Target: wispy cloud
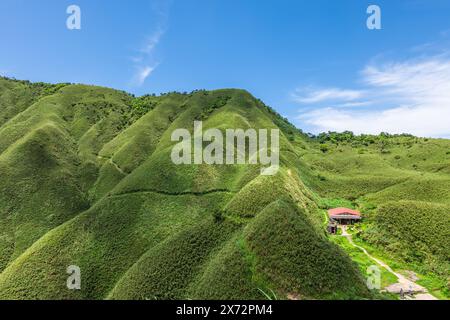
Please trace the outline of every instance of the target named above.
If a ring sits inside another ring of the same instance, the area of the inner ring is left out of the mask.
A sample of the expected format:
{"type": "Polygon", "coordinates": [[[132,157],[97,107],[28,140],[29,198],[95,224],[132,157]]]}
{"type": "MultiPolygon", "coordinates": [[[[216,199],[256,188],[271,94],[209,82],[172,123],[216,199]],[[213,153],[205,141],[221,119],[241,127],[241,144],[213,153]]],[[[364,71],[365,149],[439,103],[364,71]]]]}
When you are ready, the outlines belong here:
{"type": "Polygon", "coordinates": [[[140,68],[135,75],[135,81],[139,86],[143,84],[147,78],[151,75],[151,73],[155,70],[156,66],[152,67],[148,66],[144,66],[140,68]]]}
{"type": "Polygon", "coordinates": [[[307,88],[297,89],[293,94],[294,100],[301,103],[315,103],[327,101],[334,101],[338,100],[343,101],[353,101],[362,97],[363,91],[334,88],[318,89],[314,89],[309,87],[307,88]]]}
{"type": "Polygon", "coordinates": [[[157,28],[158,29],[148,37],[143,48],[140,51],[145,54],[151,54],[158,44],[165,33],[165,27],[160,23],[157,28]]]}
{"type": "Polygon", "coordinates": [[[158,66],[161,63],[155,59],[154,53],[156,49],[167,29],[169,10],[171,1],[167,0],[153,2],[153,8],[157,16],[157,24],[155,30],[148,35],[143,43],[137,51],[136,49],[137,54],[131,58],[134,66],[134,73],[132,81],[134,85],[139,86],[143,85],[146,80],[158,66]]]}
{"type": "MultiPolygon", "coordinates": [[[[440,55],[431,57],[376,65],[372,64],[365,67],[361,72],[362,80],[365,85],[364,93],[359,96],[355,94],[337,94],[333,100],[327,99],[328,106],[318,106],[312,111],[299,115],[298,120],[303,124],[310,126],[315,132],[352,130],[357,133],[372,133],[377,134],[383,131],[393,133],[410,133],[421,136],[438,137],[450,137],[450,59],[448,55],[440,55]],[[343,108],[339,103],[342,99],[346,97],[349,102],[364,105],[371,105],[371,108],[343,108]]],[[[316,103],[326,101],[323,99],[310,99],[308,103],[316,103]]],[[[341,92],[354,92],[350,88],[341,92]]]]}

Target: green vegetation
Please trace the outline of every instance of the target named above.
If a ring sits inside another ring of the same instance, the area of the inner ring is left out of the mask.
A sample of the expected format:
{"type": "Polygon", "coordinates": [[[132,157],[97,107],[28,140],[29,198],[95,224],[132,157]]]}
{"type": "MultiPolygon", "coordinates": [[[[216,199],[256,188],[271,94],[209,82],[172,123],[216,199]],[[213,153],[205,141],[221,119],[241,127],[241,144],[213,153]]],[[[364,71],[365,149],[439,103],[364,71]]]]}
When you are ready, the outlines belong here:
{"type": "MultiPolygon", "coordinates": [[[[439,299],[450,299],[450,292],[448,284],[448,279],[444,276],[432,272],[422,264],[418,263],[401,261],[399,257],[394,255],[388,251],[386,251],[381,247],[377,247],[361,238],[361,233],[357,233],[353,239],[357,244],[366,248],[371,255],[385,262],[396,271],[405,275],[408,277],[412,271],[417,279],[416,283],[423,286],[428,289],[429,292],[439,299]]],[[[367,226],[363,224],[363,228],[367,228],[367,226]]]]}
{"type": "MultiPolygon", "coordinates": [[[[447,297],[443,285],[448,277],[450,181],[449,140],[425,139],[404,135],[356,136],[351,133],[330,133],[317,136],[305,135],[272,109],[243,90],[227,89],[135,97],[124,92],[93,86],[66,84],[55,85],[0,78],[0,282],[0,299],[285,299],[289,297],[304,299],[355,299],[386,298],[366,289],[364,277],[368,261],[360,252],[349,247],[343,238],[325,236],[325,209],[342,206],[363,210],[365,219],[355,232],[355,237],[374,250],[382,249],[405,270],[420,270],[421,281],[443,297],[447,297]],[[195,120],[202,120],[204,128],[280,129],[281,168],[276,176],[261,176],[259,165],[174,165],[169,157],[172,149],[171,133],[180,127],[192,131],[195,120]],[[82,290],[73,291],[66,288],[66,269],[70,264],[81,267],[82,290]]],[[[395,280],[383,272],[383,285],[395,280]]]]}
{"type": "Polygon", "coordinates": [[[450,266],[448,262],[450,261],[450,226],[450,206],[416,201],[401,201],[397,202],[389,202],[381,206],[377,211],[373,218],[375,226],[366,230],[361,235],[362,239],[384,248],[386,252],[389,252],[398,257],[405,262],[422,264],[435,273],[439,275],[446,276],[450,266]]]}
{"type": "Polygon", "coordinates": [[[340,236],[330,236],[330,239],[344,249],[346,253],[350,256],[353,261],[356,262],[362,274],[366,276],[370,276],[367,273],[368,268],[373,265],[377,265],[381,271],[381,286],[384,287],[388,286],[397,282],[397,277],[388,271],[384,268],[376,264],[376,262],[369,258],[364,252],[350,244],[348,239],[344,237],[340,236]]]}
{"type": "Polygon", "coordinates": [[[428,288],[430,292],[441,298],[449,298],[449,279],[450,226],[449,222],[450,158],[447,153],[450,148],[450,140],[420,138],[409,135],[396,135],[382,134],[378,136],[365,135],[355,136],[350,132],[322,134],[313,138],[311,152],[305,153],[303,157],[309,169],[314,173],[312,177],[305,175],[304,180],[310,188],[325,198],[319,205],[325,209],[341,206],[358,209],[364,213],[364,220],[356,229],[355,238],[361,245],[375,253],[397,271],[410,270],[420,275],[418,282],[428,288]],[[320,146],[326,142],[329,150],[324,154],[320,146]],[[321,176],[326,179],[310,179],[315,176],[321,176]]]}

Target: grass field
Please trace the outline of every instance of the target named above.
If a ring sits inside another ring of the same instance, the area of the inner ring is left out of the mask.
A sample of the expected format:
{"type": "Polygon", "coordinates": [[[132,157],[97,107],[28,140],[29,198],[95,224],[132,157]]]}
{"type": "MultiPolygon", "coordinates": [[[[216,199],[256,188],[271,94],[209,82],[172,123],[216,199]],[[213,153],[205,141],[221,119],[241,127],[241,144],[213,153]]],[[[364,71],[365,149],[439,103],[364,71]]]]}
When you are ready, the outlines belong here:
{"type": "MultiPolygon", "coordinates": [[[[432,285],[448,279],[450,160],[450,141],[402,136],[361,136],[330,134],[311,137],[298,130],[273,110],[244,90],[227,89],[135,97],[124,92],[95,86],[63,84],[53,85],[0,78],[0,271],[0,299],[265,299],[268,292],[280,299],[291,297],[303,299],[371,299],[383,298],[365,288],[365,270],[369,261],[339,238],[330,238],[326,236],[324,213],[327,208],[346,206],[363,210],[365,221],[358,234],[361,240],[374,248],[385,248],[388,254],[404,264],[422,268],[424,274],[434,274],[435,278],[423,278],[432,285]],[[274,176],[261,176],[259,165],[174,165],[170,158],[172,147],[171,134],[175,129],[186,128],[192,133],[194,121],[203,120],[204,128],[280,129],[280,171],[274,176]],[[82,289],[73,291],[66,288],[66,269],[71,264],[81,268],[82,289]]],[[[383,284],[394,281],[383,272],[383,284]]]]}

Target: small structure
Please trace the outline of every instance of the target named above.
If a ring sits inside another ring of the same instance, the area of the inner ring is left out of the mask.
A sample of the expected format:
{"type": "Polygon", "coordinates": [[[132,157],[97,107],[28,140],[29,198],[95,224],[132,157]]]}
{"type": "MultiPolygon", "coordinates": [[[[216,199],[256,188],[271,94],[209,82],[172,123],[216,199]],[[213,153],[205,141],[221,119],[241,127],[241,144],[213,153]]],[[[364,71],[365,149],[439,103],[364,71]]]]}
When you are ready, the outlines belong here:
{"type": "Polygon", "coordinates": [[[327,231],[331,234],[337,234],[338,227],[337,223],[333,221],[329,221],[327,228],[327,231]]]}
{"type": "Polygon", "coordinates": [[[350,209],[346,208],[334,208],[336,209],[332,209],[328,210],[328,213],[330,221],[336,223],[340,225],[344,225],[353,224],[361,220],[361,213],[355,210],[350,209]]]}

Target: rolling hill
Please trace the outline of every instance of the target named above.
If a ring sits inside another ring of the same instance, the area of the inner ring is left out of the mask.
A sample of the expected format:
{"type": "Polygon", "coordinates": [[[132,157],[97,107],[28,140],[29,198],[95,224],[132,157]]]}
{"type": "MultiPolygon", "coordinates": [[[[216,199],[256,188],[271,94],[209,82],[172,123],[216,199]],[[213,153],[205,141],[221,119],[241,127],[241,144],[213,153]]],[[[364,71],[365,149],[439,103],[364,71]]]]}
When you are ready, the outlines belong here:
{"type": "Polygon", "coordinates": [[[368,219],[359,237],[375,246],[386,247],[393,257],[419,265],[426,272],[432,272],[445,281],[449,271],[450,141],[418,138],[406,135],[354,136],[350,134],[326,134],[314,137],[304,134],[263,103],[244,90],[228,89],[135,97],[124,92],[95,86],[64,84],[55,85],[0,78],[0,278],[0,299],[265,299],[270,292],[280,299],[295,297],[302,299],[367,299],[379,297],[367,289],[363,275],[344,250],[329,240],[325,229],[324,210],[332,203],[343,201],[364,209],[368,219]],[[280,170],[275,176],[261,176],[259,165],[175,165],[171,160],[172,132],[179,128],[193,129],[193,122],[202,120],[204,128],[280,129],[280,170]],[[66,270],[71,264],[81,268],[82,290],[67,290],[66,270]]]}

